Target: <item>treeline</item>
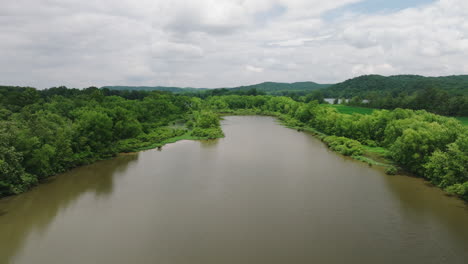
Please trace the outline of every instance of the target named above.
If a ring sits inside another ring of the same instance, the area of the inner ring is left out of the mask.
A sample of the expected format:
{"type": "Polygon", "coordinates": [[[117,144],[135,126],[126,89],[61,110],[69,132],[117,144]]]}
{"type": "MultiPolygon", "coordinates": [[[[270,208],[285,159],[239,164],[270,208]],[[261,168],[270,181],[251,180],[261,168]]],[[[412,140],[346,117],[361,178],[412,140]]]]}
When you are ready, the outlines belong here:
{"type": "Polygon", "coordinates": [[[213,138],[222,136],[218,116],[202,109],[200,99],[160,92],[117,91],[113,92],[91,88],[82,90],[60,87],[40,91],[32,88],[10,87],[0,87],[0,196],[20,193],[37,184],[40,180],[68,169],[114,155],[119,152],[136,150],[155,146],[176,137],[199,138],[213,138]],[[175,128],[171,126],[174,121],[190,122],[190,127],[175,128]]]}
{"type": "Polygon", "coordinates": [[[326,97],[341,98],[351,99],[348,104],[355,106],[365,106],[374,108],[387,109],[403,108],[419,110],[423,109],[437,114],[453,116],[468,116],[468,76],[427,77],[412,75],[403,75],[386,77],[377,75],[368,75],[351,79],[341,83],[332,86],[322,91],[326,97]],[[370,103],[363,103],[363,100],[368,100],[370,103]]]}
{"type": "MultiPolygon", "coordinates": [[[[305,128],[310,127],[332,137],[325,138],[326,143],[335,150],[347,155],[360,155],[363,150],[362,145],[374,147],[381,147],[388,150],[390,158],[405,169],[430,181],[435,185],[468,201],[468,129],[455,119],[441,116],[422,110],[414,110],[396,109],[391,111],[385,110],[375,111],[369,115],[354,114],[350,115],[338,113],[336,109],[319,105],[316,100],[308,103],[299,102],[286,97],[256,96],[221,96],[208,98],[205,103],[210,110],[221,112],[227,112],[269,114],[278,116],[284,120],[291,126],[299,128],[305,128]]],[[[395,168],[390,167],[389,172],[394,173],[395,168]]]]}

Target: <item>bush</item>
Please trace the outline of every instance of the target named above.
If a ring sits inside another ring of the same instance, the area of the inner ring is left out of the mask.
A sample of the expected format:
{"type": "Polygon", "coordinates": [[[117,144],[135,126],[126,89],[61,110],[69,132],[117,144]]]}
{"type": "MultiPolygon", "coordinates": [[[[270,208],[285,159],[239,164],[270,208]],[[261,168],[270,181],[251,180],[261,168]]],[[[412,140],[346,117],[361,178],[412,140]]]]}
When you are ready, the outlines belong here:
{"type": "Polygon", "coordinates": [[[327,144],[329,148],[342,154],[348,156],[357,156],[362,155],[364,151],[363,147],[360,142],[345,137],[329,136],[323,139],[326,144],[327,144]]]}
{"type": "Polygon", "coordinates": [[[215,128],[220,126],[220,120],[218,115],[212,112],[208,111],[205,111],[201,112],[194,112],[194,116],[195,122],[197,127],[206,128],[215,128]]]}
{"type": "Polygon", "coordinates": [[[448,187],[444,190],[449,194],[458,196],[466,200],[468,200],[468,181],[462,184],[456,184],[448,187]]]}
{"type": "Polygon", "coordinates": [[[223,137],[224,135],[221,129],[222,128],[202,128],[198,127],[194,129],[193,130],[191,133],[192,136],[201,138],[212,139],[223,137]]]}
{"type": "Polygon", "coordinates": [[[389,175],[396,175],[398,173],[398,169],[396,167],[392,166],[390,167],[388,167],[385,171],[386,174],[389,175]]]}
{"type": "Polygon", "coordinates": [[[377,145],[375,141],[373,140],[367,139],[366,141],[365,139],[363,143],[368,146],[373,147],[377,147],[377,145]]]}

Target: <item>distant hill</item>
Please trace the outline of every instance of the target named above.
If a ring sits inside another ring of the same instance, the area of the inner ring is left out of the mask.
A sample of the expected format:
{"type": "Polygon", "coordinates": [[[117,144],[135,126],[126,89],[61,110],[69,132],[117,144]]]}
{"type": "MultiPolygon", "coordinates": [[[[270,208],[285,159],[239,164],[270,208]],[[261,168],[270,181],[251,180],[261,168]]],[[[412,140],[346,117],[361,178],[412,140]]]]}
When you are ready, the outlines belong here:
{"type": "Polygon", "coordinates": [[[186,88],[176,87],[156,86],[104,86],[100,88],[102,89],[106,88],[112,90],[126,91],[124,90],[133,91],[165,91],[169,92],[178,93],[192,92],[208,90],[207,88],[186,88]]]}
{"type": "Polygon", "coordinates": [[[124,90],[155,91],[153,90],[162,91],[166,91],[176,93],[192,93],[203,92],[211,90],[226,89],[233,92],[238,92],[247,91],[255,89],[259,92],[263,92],[267,94],[273,94],[278,95],[287,92],[299,92],[306,93],[314,90],[327,88],[331,84],[320,84],[312,82],[281,83],[273,82],[264,82],[258,84],[229,88],[218,88],[214,89],[202,88],[182,88],[178,87],[150,86],[105,86],[100,88],[107,88],[111,90],[124,90]]]}
{"type": "Polygon", "coordinates": [[[243,86],[231,88],[228,89],[235,91],[247,91],[253,89],[255,89],[260,92],[264,92],[268,94],[278,94],[284,92],[307,92],[319,89],[329,88],[330,84],[320,84],[313,82],[303,82],[287,83],[267,82],[263,82],[263,83],[246,86],[243,86]]]}
{"type": "Polygon", "coordinates": [[[452,116],[468,116],[468,75],[437,77],[426,77],[414,75],[401,75],[385,77],[378,75],[368,75],[355,78],[333,85],[327,89],[321,90],[326,97],[339,98],[352,98],[348,104],[355,106],[363,106],[384,109],[405,108],[418,110],[423,109],[438,114],[452,116]],[[367,99],[366,103],[361,99],[367,99]]]}
{"type": "Polygon", "coordinates": [[[365,75],[348,80],[331,86],[323,91],[327,97],[343,97],[350,98],[356,96],[360,96],[365,97],[371,93],[379,95],[396,95],[404,92],[410,94],[428,88],[435,88],[444,90],[451,95],[468,95],[468,75],[449,76],[441,77],[427,77],[415,75],[399,75],[386,77],[379,75],[365,75]]]}

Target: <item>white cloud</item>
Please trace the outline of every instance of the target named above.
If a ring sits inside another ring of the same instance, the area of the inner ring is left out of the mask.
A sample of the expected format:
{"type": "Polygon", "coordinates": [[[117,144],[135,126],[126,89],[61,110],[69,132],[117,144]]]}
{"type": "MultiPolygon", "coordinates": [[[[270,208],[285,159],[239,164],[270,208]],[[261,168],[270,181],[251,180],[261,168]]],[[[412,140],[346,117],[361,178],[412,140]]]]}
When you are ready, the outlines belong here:
{"type": "Polygon", "coordinates": [[[396,74],[405,73],[431,75],[461,74],[468,72],[468,0],[441,0],[425,6],[405,9],[394,13],[360,14],[346,12],[335,20],[325,20],[322,15],[328,11],[360,0],[260,0],[256,1],[234,0],[165,1],[145,0],[112,0],[90,1],[66,0],[18,0],[2,2],[0,12],[0,84],[33,85],[41,88],[59,85],[79,87],[119,84],[136,85],[167,85],[205,87],[221,87],[242,85],[262,81],[299,81],[336,82],[361,74],[396,74]],[[282,10],[275,13],[270,10],[282,10]]]}
{"type": "Polygon", "coordinates": [[[286,47],[298,47],[306,45],[306,44],[311,42],[325,40],[331,37],[329,36],[318,36],[320,37],[310,38],[303,38],[293,39],[282,41],[274,42],[267,44],[271,46],[286,47]]]}
{"type": "Polygon", "coordinates": [[[352,71],[353,75],[360,75],[377,74],[377,73],[381,74],[390,75],[395,73],[395,70],[392,65],[385,63],[383,64],[374,65],[370,64],[367,65],[363,64],[358,64],[354,66],[353,65],[352,71]]]}
{"type": "Polygon", "coordinates": [[[248,71],[259,73],[263,72],[264,70],[264,69],[260,67],[256,67],[251,65],[246,65],[245,68],[248,71]]]}

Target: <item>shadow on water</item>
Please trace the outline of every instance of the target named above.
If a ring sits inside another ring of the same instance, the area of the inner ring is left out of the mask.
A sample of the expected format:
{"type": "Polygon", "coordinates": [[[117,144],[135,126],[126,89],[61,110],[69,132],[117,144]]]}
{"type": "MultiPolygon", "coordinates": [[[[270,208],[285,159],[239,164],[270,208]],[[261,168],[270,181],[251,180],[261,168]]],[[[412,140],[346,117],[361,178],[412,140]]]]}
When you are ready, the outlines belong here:
{"type": "Polygon", "coordinates": [[[0,200],[0,263],[11,263],[14,256],[18,254],[24,244],[26,239],[33,234],[44,234],[48,227],[61,212],[74,204],[79,198],[85,194],[90,194],[94,195],[95,199],[103,199],[111,194],[113,190],[115,177],[123,174],[131,163],[135,162],[138,158],[138,154],[125,155],[74,169],[68,172],[49,179],[46,184],[42,184],[28,192],[20,195],[5,198],[0,200]]]}

